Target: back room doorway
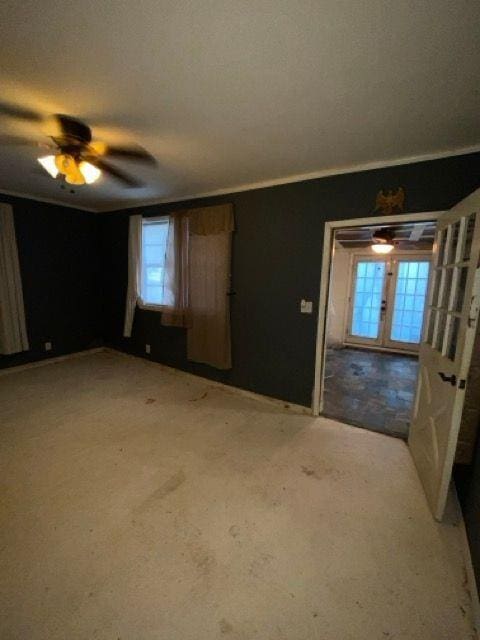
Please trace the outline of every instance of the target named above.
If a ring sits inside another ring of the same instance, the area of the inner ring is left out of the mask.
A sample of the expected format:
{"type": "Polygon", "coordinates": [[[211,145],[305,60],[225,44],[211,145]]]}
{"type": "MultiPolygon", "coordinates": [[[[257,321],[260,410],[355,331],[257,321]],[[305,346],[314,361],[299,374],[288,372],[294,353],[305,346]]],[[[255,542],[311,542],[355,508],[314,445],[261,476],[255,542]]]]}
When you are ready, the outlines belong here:
{"type": "Polygon", "coordinates": [[[418,355],[427,307],[426,302],[431,272],[431,260],[436,224],[435,220],[413,221],[379,224],[378,218],[373,224],[340,228],[334,231],[330,270],[330,282],[326,321],[322,412],[324,416],[407,440],[416,387],[418,371],[418,355]]]}

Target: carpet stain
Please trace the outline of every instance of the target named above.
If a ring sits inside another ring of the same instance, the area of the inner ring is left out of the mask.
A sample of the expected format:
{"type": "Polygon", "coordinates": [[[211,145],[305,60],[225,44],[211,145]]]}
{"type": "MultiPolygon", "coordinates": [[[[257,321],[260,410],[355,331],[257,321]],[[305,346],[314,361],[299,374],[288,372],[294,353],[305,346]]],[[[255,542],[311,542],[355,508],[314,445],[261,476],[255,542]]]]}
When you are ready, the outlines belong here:
{"type": "Polygon", "coordinates": [[[233,627],[227,620],[223,618],[223,619],[219,621],[219,624],[220,630],[222,634],[227,634],[232,632],[233,631],[233,627]]]}
{"type": "Polygon", "coordinates": [[[216,563],[215,556],[201,545],[195,545],[191,550],[191,557],[194,564],[201,574],[205,576],[209,575],[212,571],[216,563]]]}
{"type": "Polygon", "coordinates": [[[171,476],[138,507],[137,511],[143,511],[147,509],[157,502],[163,499],[171,493],[178,489],[186,480],[186,476],[184,470],[180,470],[171,476]]]}
{"type": "Polygon", "coordinates": [[[192,402],[194,402],[205,399],[208,395],[208,391],[205,391],[203,395],[197,398],[193,398],[189,400],[192,402]]]}
{"type": "Polygon", "coordinates": [[[312,477],[318,480],[321,480],[327,477],[330,477],[335,480],[341,479],[345,474],[344,472],[330,467],[323,468],[320,472],[316,470],[306,466],[302,466],[301,469],[302,473],[309,477],[312,477]]]}
{"type": "Polygon", "coordinates": [[[151,404],[155,402],[157,400],[154,398],[148,398],[145,400],[145,404],[151,404]]]}
{"type": "Polygon", "coordinates": [[[315,476],[315,471],[312,469],[305,466],[302,466],[301,469],[304,474],[308,476],[315,476]]]}

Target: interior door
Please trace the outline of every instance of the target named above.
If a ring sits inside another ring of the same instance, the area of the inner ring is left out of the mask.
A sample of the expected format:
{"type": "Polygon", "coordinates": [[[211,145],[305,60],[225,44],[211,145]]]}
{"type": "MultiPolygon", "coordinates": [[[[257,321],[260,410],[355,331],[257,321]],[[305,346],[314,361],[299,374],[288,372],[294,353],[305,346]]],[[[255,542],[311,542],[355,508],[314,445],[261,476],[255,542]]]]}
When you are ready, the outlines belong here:
{"type": "Polygon", "coordinates": [[[386,295],[386,278],[388,270],[388,260],[363,256],[356,256],[353,261],[349,315],[346,333],[346,341],[365,345],[378,346],[382,344],[383,339],[384,315],[386,295]]]}
{"type": "Polygon", "coordinates": [[[419,376],[409,439],[409,446],[434,517],[440,521],[443,517],[455,453],[463,407],[466,384],[478,318],[480,294],[480,188],[439,219],[433,254],[434,271],[430,289],[427,319],[419,354],[419,376]]]}

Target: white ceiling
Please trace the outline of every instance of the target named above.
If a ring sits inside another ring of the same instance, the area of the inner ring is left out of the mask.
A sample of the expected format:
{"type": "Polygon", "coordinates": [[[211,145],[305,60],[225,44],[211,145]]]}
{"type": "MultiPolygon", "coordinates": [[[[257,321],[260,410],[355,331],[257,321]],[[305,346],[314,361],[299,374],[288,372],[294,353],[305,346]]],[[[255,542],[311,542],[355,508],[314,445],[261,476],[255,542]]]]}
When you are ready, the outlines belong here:
{"type": "MultiPolygon", "coordinates": [[[[0,150],[0,189],[96,210],[106,210],[277,181],[423,157],[430,157],[480,148],[480,2],[465,0],[231,0],[80,0],[3,0],[0,4],[0,99],[49,112],[67,113],[85,119],[97,135],[111,142],[139,142],[158,159],[158,167],[153,169],[122,162],[120,166],[145,179],[146,188],[127,190],[104,178],[98,184],[76,188],[75,195],[61,190],[59,183],[35,171],[38,149],[3,146],[0,150]]],[[[0,133],[37,133],[37,127],[0,118],[0,133]]]]}

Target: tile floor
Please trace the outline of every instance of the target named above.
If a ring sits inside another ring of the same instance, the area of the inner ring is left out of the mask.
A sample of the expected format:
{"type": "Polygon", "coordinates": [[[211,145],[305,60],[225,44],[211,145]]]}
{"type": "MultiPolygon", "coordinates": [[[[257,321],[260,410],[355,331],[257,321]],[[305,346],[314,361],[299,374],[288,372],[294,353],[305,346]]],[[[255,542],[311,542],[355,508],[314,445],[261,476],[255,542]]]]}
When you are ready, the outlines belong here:
{"type": "Polygon", "coordinates": [[[352,348],[328,349],[327,354],[324,402],[324,415],[357,426],[406,439],[408,435],[409,423],[416,385],[418,361],[414,356],[391,354],[352,348]]]}

